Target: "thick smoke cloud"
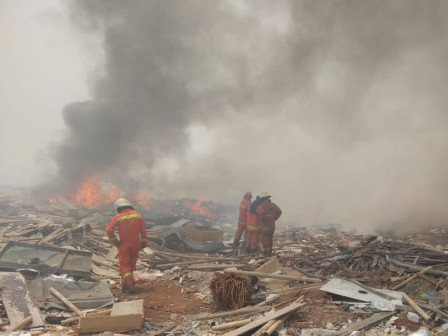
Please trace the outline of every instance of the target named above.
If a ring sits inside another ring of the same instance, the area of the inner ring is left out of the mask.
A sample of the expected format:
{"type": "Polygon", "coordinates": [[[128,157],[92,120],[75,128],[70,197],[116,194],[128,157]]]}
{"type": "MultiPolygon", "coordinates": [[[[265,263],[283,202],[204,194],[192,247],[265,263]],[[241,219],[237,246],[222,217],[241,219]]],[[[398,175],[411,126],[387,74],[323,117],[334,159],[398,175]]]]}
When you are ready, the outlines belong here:
{"type": "Polygon", "coordinates": [[[283,221],[299,225],[339,223],[360,229],[403,228],[445,223],[448,217],[444,201],[448,197],[446,152],[448,141],[445,85],[448,81],[447,66],[448,3],[444,1],[307,1],[158,1],[78,0],[70,3],[74,21],[83,31],[104,36],[104,64],[93,87],[93,101],[69,104],[62,115],[70,131],[65,142],[56,149],[55,157],[59,170],[53,186],[75,187],[83,177],[99,171],[122,188],[141,187],[159,198],[196,197],[224,202],[237,202],[245,190],[268,191],[284,211],[283,221]]]}

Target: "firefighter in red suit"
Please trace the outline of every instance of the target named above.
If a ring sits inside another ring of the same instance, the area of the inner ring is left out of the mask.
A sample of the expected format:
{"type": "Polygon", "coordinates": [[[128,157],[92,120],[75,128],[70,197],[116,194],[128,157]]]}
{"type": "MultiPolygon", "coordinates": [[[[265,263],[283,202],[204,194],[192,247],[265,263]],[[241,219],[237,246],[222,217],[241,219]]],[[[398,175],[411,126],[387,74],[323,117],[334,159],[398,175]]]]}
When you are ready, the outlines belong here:
{"type": "Polygon", "coordinates": [[[238,247],[240,239],[245,232],[246,231],[247,219],[247,215],[249,207],[250,207],[252,196],[251,192],[246,192],[243,197],[243,199],[240,203],[238,222],[238,226],[235,235],[233,243],[233,247],[236,248],[238,247]]]}
{"type": "Polygon", "coordinates": [[[281,215],[282,213],[281,209],[274,203],[270,201],[271,196],[267,193],[262,193],[260,196],[261,202],[256,211],[259,216],[259,218],[261,225],[261,242],[263,247],[264,255],[267,256],[272,256],[273,238],[275,228],[275,223],[281,215]]]}
{"type": "Polygon", "coordinates": [[[259,246],[261,230],[261,226],[259,216],[256,211],[258,207],[261,203],[260,197],[256,195],[256,201],[252,202],[248,210],[247,217],[246,237],[245,246],[245,253],[255,253],[259,251],[259,246]]]}
{"type": "Polygon", "coordinates": [[[119,269],[122,276],[122,292],[126,294],[131,294],[135,293],[135,283],[133,273],[135,269],[138,256],[140,250],[148,245],[147,234],[145,224],[141,214],[135,211],[127,199],[120,198],[113,204],[118,213],[113,217],[106,227],[106,231],[109,239],[118,249],[119,269]],[[119,238],[118,240],[114,232],[116,227],[118,227],[119,238]]]}

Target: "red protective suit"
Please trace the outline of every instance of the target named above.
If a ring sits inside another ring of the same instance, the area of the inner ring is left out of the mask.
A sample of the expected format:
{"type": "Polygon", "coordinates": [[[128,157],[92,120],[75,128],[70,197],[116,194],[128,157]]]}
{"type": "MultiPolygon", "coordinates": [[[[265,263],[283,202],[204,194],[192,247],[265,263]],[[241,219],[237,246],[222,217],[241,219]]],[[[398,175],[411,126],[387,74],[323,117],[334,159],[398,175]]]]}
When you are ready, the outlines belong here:
{"type": "MultiPolygon", "coordinates": [[[[234,246],[237,246],[243,234],[246,230],[247,220],[247,214],[251,203],[250,198],[244,197],[240,204],[238,221],[238,225],[233,242],[234,246]]],[[[243,240],[246,240],[246,236],[245,239],[243,240]]]]}
{"type": "Polygon", "coordinates": [[[135,285],[133,276],[133,272],[135,269],[139,251],[143,247],[147,245],[147,234],[145,224],[141,214],[131,209],[123,209],[120,213],[116,214],[106,226],[106,230],[109,240],[118,247],[119,268],[122,278],[122,289],[129,288],[133,289],[135,285]],[[118,227],[119,241],[114,232],[116,227],[118,227]]]}
{"type": "Polygon", "coordinates": [[[275,221],[281,216],[282,212],[280,208],[274,203],[269,199],[265,199],[257,209],[257,214],[259,215],[261,226],[261,240],[265,256],[272,256],[273,238],[275,228],[275,221]]]}

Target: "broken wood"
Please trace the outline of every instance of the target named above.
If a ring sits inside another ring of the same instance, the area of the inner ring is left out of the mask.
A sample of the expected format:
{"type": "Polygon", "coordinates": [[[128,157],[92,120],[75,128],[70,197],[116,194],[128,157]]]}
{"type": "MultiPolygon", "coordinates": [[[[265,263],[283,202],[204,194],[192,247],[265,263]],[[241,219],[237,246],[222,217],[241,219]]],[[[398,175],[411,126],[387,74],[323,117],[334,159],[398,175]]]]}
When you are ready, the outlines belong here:
{"type": "Polygon", "coordinates": [[[437,289],[438,287],[442,288],[445,288],[444,282],[443,280],[439,280],[433,277],[429,276],[425,274],[419,273],[417,273],[418,277],[419,277],[435,285],[437,289]]]}
{"type": "Polygon", "coordinates": [[[419,307],[406,293],[403,293],[402,296],[405,301],[408,302],[408,303],[424,320],[428,322],[431,319],[430,316],[419,307]]]}
{"type": "Polygon", "coordinates": [[[418,274],[423,274],[429,272],[431,269],[432,271],[432,266],[428,266],[416,274],[414,274],[407,279],[393,287],[393,288],[391,289],[396,290],[403,287],[407,284],[409,283],[418,277],[418,274]]]}
{"type": "Polygon", "coordinates": [[[252,320],[252,318],[251,317],[246,319],[232,322],[222,324],[213,326],[212,329],[212,330],[217,331],[224,330],[237,327],[243,326],[251,322],[252,320]]]}
{"type": "Polygon", "coordinates": [[[219,257],[214,257],[206,256],[199,254],[184,254],[167,252],[161,251],[157,251],[157,254],[160,254],[169,256],[180,257],[190,259],[194,258],[195,259],[203,259],[217,261],[237,261],[240,259],[239,258],[219,257]]]}
{"type": "Polygon", "coordinates": [[[359,322],[354,323],[343,330],[332,334],[332,336],[343,336],[352,334],[355,331],[368,330],[382,321],[391,317],[396,314],[394,313],[396,312],[388,312],[384,313],[379,313],[375,314],[368,318],[359,322]]]}
{"type": "MultiPolygon", "coordinates": [[[[419,272],[425,269],[426,268],[414,265],[401,262],[394,260],[389,260],[389,262],[399,267],[403,267],[416,272],[419,272]]],[[[441,271],[433,269],[427,272],[428,274],[439,275],[448,276],[448,272],[441,271]]]]}
{"type": "Polygon", "coordinates": [[[57,198],[56,200],[55,207],[62,211],[65,214],[70,217],[77,218],[79,217],[79,209],[66,199],[64,198],[57,198]]]}
{"type": "Polygon", "coordinates": [[[160,264],[158,263],[157,262],[156,267],[161,269],[170,268],[177,266],[179,266],[190,265],[199,263],[204,262],[201,260],[195,260],[191,261],[182,262],[174,263],[170,263],[160,264]]]}
{"type": "Polygon", "coordinates": [[[196,265],[187,267],[188,270],[220,270],[230,268],[237,268],[245,266],[245,264],[224,264],[220,265],[216,264],[208,264],[204,265],[196,265]]]}
{"type": "MultiPolygon", "coordinates": [[[[107,310],[96,312],[92,312],[88,314],[89,317],[94,316],[101,316],[108,315],[111,313],[112,309],[107,309],[107,310]]],[[[68,318],[66,319],[61,321],[60,325],[66,325],[71,324],[75,322],[78,322],[80,317],[79,316],[77,317],[68,318]]]]}
{"type": "Polygon", "coordinates": [[[271,320],[267,322],[252,335],[255,336],[259,336],[261,335],[272,326],[275,322],[275,320],[271,320]]]}
{"type": "Polygon", "coordinates": [[[116,303],[112,307],[111,315],[107,316],[79,317],[79,333],[88,333],[108,331],[114,331],[118,332],[132,330],[140,329],[144,321],[143,310],[143,299],[136,300],[116,303]]]}
{"type": "Polygon", "coordinates": [[[200,320],[205,320],[217,318],[233,316],[246,314],[249,313],[259,312],[266,311],[272,309],[269,307],[263,307],[259,306],[261,307],[247,307],[231,311],[219,313],[200,316],[195,319],[200,320]]]}
{"type": "Polygon", "coordinates": [[[293,312],[289,312],[291,313],[286,314],[282,317],[279,319],[275,320],[273,324],[264,332],[261,334],[264,336],[269,336],[273,334],[286,320],[287,319],[291,316],[293,312]]]}
{"type": "Polygon", "coordinates": [[[113,270],[119,272],[119,268],[113,265],[112,262],[107,261],[103,258],[102,257],[95,254],[93,254],[92,257],[92,262],[97,265],[100,266],[102,266],[113,270]]]}
{"type": "Polygon", "coordinates": [[[282,288],[270,291],[269,293],[272,294],[277,294],[286,293],[308,289],[321,287],[324,284],[320,283],[315,283],[317,284],[308,284],[286,288],[282,288]]]}
{"type": "Polygon", "coordinates": [[[241,335],[252,330],[253,329],[264,324],[269,321],[277,318],[296,310],[304,305],[304,303],[300,302],[293,304],[269,315],[254,321],[231,332],[224,334],[226,336],[236,336],[241,335]]]}
{"type": "Polygon", "coordinates": [[[253,276],[261,278],[268,278],[286,280],[294,281],[307,282],[315,283],[318,282],[323,282],[319,279],[313,278],[298,277],[283,275],[274,274],[257,272],[244,271],[234,270],[224,270],[224,272],[233,273],[241,275],[253,276]]]}
{"type": "Polygon", "coordinates": [[[31,315],[21,321],[13,325],[5,331],[8,332],[15,331],[21,329],[32,322],[33,321],[33,317],[31,315]]]}
{"type": "Polygon", "coordinates": [[[51,294],[53,295],[66,305],[69,308],[73,311],[79,316],[82,317],[83,315],[82,311],[80,310],[72,303],[66,298],[58,291],[55,288],[51,287],[49,289],[51,294]]]}

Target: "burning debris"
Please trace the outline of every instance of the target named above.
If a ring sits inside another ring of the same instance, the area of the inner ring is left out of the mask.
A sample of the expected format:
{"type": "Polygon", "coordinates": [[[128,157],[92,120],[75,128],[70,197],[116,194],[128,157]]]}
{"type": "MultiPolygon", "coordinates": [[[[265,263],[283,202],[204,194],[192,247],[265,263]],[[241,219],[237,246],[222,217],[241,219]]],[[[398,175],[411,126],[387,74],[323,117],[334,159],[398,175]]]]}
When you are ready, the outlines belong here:
{"type": "MultiPolygon", "coordinates": [[[[57,200],[51,208],[32,205],[30,200],[22,200],[23,193],[10,196],[0,221],[0,271],[0,279],[10,286],[9,278],[21,279],[22,286],[1,293],[10,328],[29,329],[34,333],[52,330],[50,325],[39,321],[49,321],[65,332],[120,331],[133,330],[144,333],[155,333],[170,330],[181,332],[192,330],[198,335],[216,335],[225,329],[226,335],[241,335],[248,332],[260,334],[281,329],[291,335],[308,335],[322,331],[336,335],[346,335],[363,329],[367,335],[399,334],[410,335],[420,329],[442,333],[448,321],[446,282],[447,276],[446,257],[448,230],[443,227],[436,227],[423,233],[403,237],[367,236],[343,231],[338,225],[313,229],[303,227],[275,232],[274,257],[262,257],[257,254],[245,254],[230,247],[236,224],[227,232],[213,226],[211,218],[201,217],[201,221],[180,217],[180,213],[192,215],[188,207],[198,202],[194,200],[165,201],[152,199],[150,210],[141,208],[147,221],[148,246],[141,251],[135,272],[135,294],[121,293],[120,275],[116,249],[108,242],[104,228],[113,213],[107,206],[93,209],[57,200]],[[202,244],[221,243],[219,250],[205,253],[185,244],[182,239],[202,244]],[[124,314],[112,313],[116,304],[130,302],[132,312],[124,314]],[[15,291],[25,298],[23,305],[8,304],[15,291]],[[23,310],[24,305],[34,307],[32,319],[23,310]],[[152,218],[146,215],[153,213],[168,215],[152,218]]],[[[207,215],[216,218],[226,218],[227,213],[216,204],[200,203],[211,211],[207,215]]]]}

